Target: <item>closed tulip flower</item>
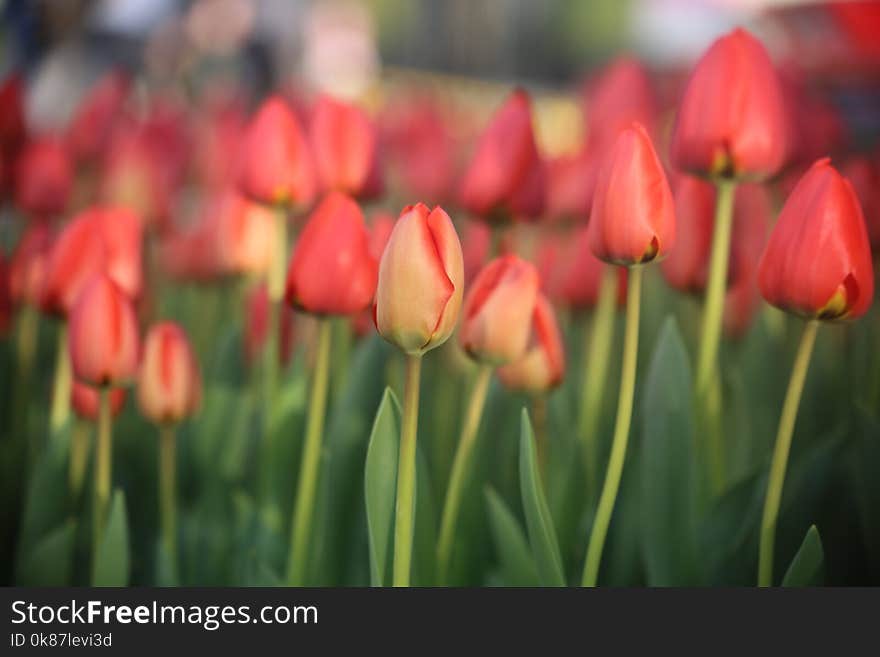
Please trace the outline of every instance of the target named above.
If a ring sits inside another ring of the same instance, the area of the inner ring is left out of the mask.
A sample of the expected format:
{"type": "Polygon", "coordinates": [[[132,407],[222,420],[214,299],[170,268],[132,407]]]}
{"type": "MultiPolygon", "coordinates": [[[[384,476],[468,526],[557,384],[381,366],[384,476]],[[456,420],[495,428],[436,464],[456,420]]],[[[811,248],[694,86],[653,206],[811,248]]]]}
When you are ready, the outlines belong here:
{"type": "Polygon", "coordinates": [[[880,248],[880,154],[872,160],[864,156],[855,157],[849,160],[842,171],[845,176],[851,183],[860,201],[865,218],[872,247],[876,253],[880,248]]]}
{"type": "Polygon", "coordinates": [[[638,121],[650,131],[653,127],[657,112],[657,100],[647,73],[639,61],[631,57],[622,57],[609,64],[593,82],[585,89],[584,98],[588,128],[588,146],[593,153],[601,153],[613,144],[619,131],[638,121]]]}
{"type": "Polygon", "coordinates": [[[75,377],[97,386],[120,385],[132,380],[136,375],[138,354],[138,330],[136,317],[131,301],[114,281],[105,274],[97,274],[87,285],[76,302],[69,317],[69,350],[75,377]]]}
{"type": "Polygon", "coordinates": [[[363,110],[326,95],[321,95],[316,102],[311,116],[310,133],[315,165],[322,188],[326,190],[335,190],[358,197],[365,189],[376,157],[377,141],[376,128],[363,110]]]}
{"type": "Polygon", "coordinates": [[[671,142],[671,157],[674,165],[686,171],[716,177],[762,179],[776,172],[785,160],[787,133],[783,96],[777,74],[763,45],[746,31],[738,29],[716,40],[697,64],[684,92],[671,142]]]}
{"type": "Polygon", "coordinates": [[[48,259],[42,294],[41,305],[45,312],[62,317],[68,316],[82,291],[95,274],[104,271],[106,264],[106,251],[92,213],[87,210],[73,218],[64,228],[53,243],[48,259]]]}
{"type": "Polygon", "coordinates": [[[564,377],[565,367],[565,358],[562,338],[552,306],[543,295],[539,295],[532,314],[531,333],[528,346],[523,356],[517,360],[498,369],[498,377],[505,386],[511,389],[535,394],[548,391],[560,385],[564,377]]]}
{"type": "Polygon", "coordinates": [[[759,266],[759,283],[762,294],[769,303],[786,311],[811,319],[852,319],[863,315],[873,301],[874,278],[868,235],[860,204],[850,183],[833,168],[827,158],[817,161],[802,178],[788,198],[770,237],[759,266]]]}
{"type": "Polygon", "coordinates": [[[267,272],[271,263],[275,233],[275,218],[271,209],[241,195],[236,189],[232,188],[222,193],[207,206],[208,215],[205,219],[205,237],[213,243],[216,250],[217,266],[220,272],[234,274],[263,274],[267,272]]]}
{"type": "Polygon", "coordinates": [[[36,140],[26,146],[20,154],[16,163],[15,181],[16,189],[15,199],[19,208],[26,213],[37,216],[50,216],[62,213],[67,206],[73,185],[73,172],[70,160],[64,146],[60,140],[46,137],[36,140]]]}
{"type": "Polygon", "coordinates": [[[26,304],[35,307],[39,305],[45,278],[49,254],[52,242],[49,226],[44,223],[37,223],[29,226],[22,236],[12,256],[10,264],[10,291],[13,301],[17,304],[26,304]]]}
{"type": "Polygon", "coordinates": [[[139,408],[144,416],[157,425],[176,424],[198,410],[201,396],[201,378],[198,365],[185,332],[180,326],[172,322],[161,322],[151,327],[145,338],[142,358],[137,377],[137,395],[139,408]]]}
{"type": "MultiPolygon", "coordinates": [[[[99,401],[100,397],[98,389],[88,384],[74,380],[71,393],[71,404],[77,416],[87,421],[97,421],[99,413],[99,401]]],[[[110,404],[112,416],[117,416],[122,410],[126,397],[126,388],[115,388],[110,391],[110,404]]]]}
{"type": "Polygon", "coordinates": [[[469,291],[464,303],[462,325],[459,337],[462,346],[468,354],[480,361],[498,365],[513,362],[522,357],[528,344],[532,318],[540,284],[538,273],[534,265],[511,254],[492,260],[478,275],[469,291]]]}
{"type": "Polygon", "coordinates": [[[143,288],[143,270],[142,255],[143,229],[140,217],[126,207],[98,207],[93,210],[92,220],[95,224],[94,230],[99,234],[104,247],[105,271],[130,298],[135,299],[139,297],[143,288]]]}
{"type": "Polygon", "coordinates": [[[646,263],[664,257],[675,242],[675,220],[673,200],[665,174],[649,137],[643,126],[636,123],[620,133],[600,166],[594,196],[588,235],[591,249],[596,256],[604,261],[627,266],[646,263]]]}
{"type": "Polygon", "coordinates": [[[350,198],[338,192],[328,195],[311,215],[295,247],[287,274],[286,293],[287,302],[297,308],[320,315],[347,315],[368,307],[373,299],[377,278],[377,264],[369,249],[369,237],[359,205],[350,198]]]}
{"type": "Polygon", "coordinates": [[[71,153],[78,161],[94,162],[103,154],[108,143],[115,119],[120,115],[130,89],[130,79],[120,71],[112,71],[102,77],[84,97],[71,120],[67,133],[67,143],[71,153]]]}
{"type": "Polygon", "coordinates": [[[274,95],[263,103],[246,129],[243,140],[238,181],[240,188],[245,195],[264,204],[301,207],[310,205],[315,195],[316,180],[308,142],[297,119],[284,100],[274,95]]]}
{"type": "MultiPolygon", "coordinates": [[[[566,251],[562,254],[556,275],[557,283],[557,293],[561,301],[571,308],[577,310],[593,308],[598,303],[603,275],[606,270],[607,265],[596,257],[589,247],[588,227],[577,228],[566,251]]],[[[624,305],[626,300],[626,269],[621,267],[617,275],[617,305],[624,305]]]]}
{"type": "Polygon", "coordinates": [[[375,309],[375,320],[378,331],[387,340],[409,354],[421,354],[440,345],[449,338],[455,327],[462,302],[464,277],[462,251],[458,236],[450,218],[439,206],[431,210],[421,203],[405,208],[397,221],[389,239],[380,263],[375,309]]]}

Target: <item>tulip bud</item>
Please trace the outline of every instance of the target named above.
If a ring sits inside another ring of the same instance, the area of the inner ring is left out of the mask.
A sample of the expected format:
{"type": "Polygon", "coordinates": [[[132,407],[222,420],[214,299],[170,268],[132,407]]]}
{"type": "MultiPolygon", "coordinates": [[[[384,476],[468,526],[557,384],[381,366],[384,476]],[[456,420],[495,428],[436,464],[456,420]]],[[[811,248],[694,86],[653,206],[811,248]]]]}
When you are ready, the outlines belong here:
{"type": "Polygon", "coordinates": [[[242,274],[264,274],[268,271],[272,257],[275,234],[275,216],[270,208],[246,198],[233,188],[221,194],[208,205],[204,228],[206,235],[216,250],[217,268],[221,273],[242,274]]]}
{"type": "MultiPolygon", "coordinates": [[[[577,229],[569,244],[567,251],[562,253],[554,277],[557,282],[556,293],[561,301],[574,310],[583,310],[591,308],[597,305],[602,278],[607,265],[595,256],[589,246],[588,227],[582,227],[577,229]]],[[[626,300],[627,272],[626,268],[618,268],[618,305],[624,305],[626,300]]]]}
{"type": "Polygon", "coordinates": [[[508,388],[533,394],[545,392],[560,385],[564,378],[565,364],[563,340],[551,305],[543,295],[538,295],[531,321],[531,333],[528,346],[523,356],[517,360],[498,369],[498,376],[502,383],[508,388]]]}
{"type": "Polygon", "coordinates": [[[375,293],[377,277],[377,264],[369,249],[369,237],[360,208],[356,202],[341,193],[335,192],[327,196],[311,215],[295,247],[288,270],[286,288],[286,299],[289,304],[311,313],[344,315],[356,312],[369,306],[375,293]]]}
{"type": "MultiPolygon", "coordinates": [[[[100,394],[99,389],[74,379],[71,392],[71,405],[79,418],[90,421],[97,421],[99,414],[100,394]]],[[[126,388],[112,388],[109,392],[111,410],[112,416],[117,416],[123,408],[126,396],[126,388]]]]}
{"type": "Polygon", "coordinates": [[[30,225],[22,236],[13,254],[10,265],[9,282],[12,299],[16,304],[27,304],[35,307],[39,305],[46,274],[48,258],[51,247],[51,237],[49,227],[44,223],[36,223],[30,225]]]}
{"type": "Polygon", "coordinates": [[[463,256],[457,233],[448,215],[438,206],[431,211],[423,204],[405,207],[394,227],[380,262],[374,317],[378,332],[387,340],[409,354],[421,354],[444,343],[454,330],[461,305],[463,292],[463,256]]]}
{"type": "Polygon", "coordinates": [[[138,373],[137,388],[138,405],[143,415],[156,424],[175,424],[197,411],[201,397],[201,378],[198,365],[184,330],[175,323],[166,321],[153,325],[145,338],[143,356],[138,373]]]}
{"type": "Polygon", "coordinates": [[[23,212],[38,216],[50,216],[62,213],[66,207],[72,190],[73,178],[72,166],[64,147],[60,141],[54,138],[43,138],[28,144],[20,154],[16,163],[15,181],[16,185],[16,203],[23,212]]]}
{"type": "Polygon", "coordinates": [[[309,206],[314,198],[316,182],[309,146],[296,117],[280,97],[274,96],[264,102],[247,128],[243,140],[238,181],[241,191],[247,196],[259,202],[270,205],[309,206]]]}
{"type": "Polygon", "coordinates": [[[851,183],[860,201],[867,225],[871,244],[875,251],[880,250],[880,158],[876,162],[864,157],[853,157],[844,168],[843,173],[851,183]]]}
{"type": "Polygon", "coordinates": [[[549,161],[547,167],[547,214],[551,217],[563,220],[587,221],[589,215],[592,190],[586,182],[593,178],[594,161],[583,148],[578,154],[562,156],[549,161]]]}
{"type": "Polygon", "coordinates": [[[621,131],[600,165],[597,179],[588,231],[590,247],[595,255],[604,261],[627,266],[646,263],[664,257],[675,242],[675,218],[673,200],[665,174],[649,137],[643,126],[635,122],[631,127],[621,131]]]}
{"type": "Polygon", "coordinates": [[[462,325],[459,337],[462,346],[468,354],[479,361],[498,365],[513,362],[522,357],[527,347],[531,328],[531,323],[540,284],[538,273],[534,265],[511,254],[494,259],[480,272],[470,289],[464,303],[462,325]]]}
{"type": "Polygon", "coordinates": [[[532,128],[532,115],[529,97],[524,90],[516,90],[495,114],[478,142],[473,156],[463,178],[460,197],[461,204],[469,211],[484,218],[503,219],[519,214],[535,216],[541,213],[544,203],[544,175],[532,128]]]}
{"type": "Polygon", "coordinates": [[[337,100],[327,95],[321,95],[316,102],[311,118],[310,133],[316,170],[323,189],[339,191],[357,197],[364,190],[376,158],[377,140],[376,129],[364,111],[357,107],[337,100]]]}
{"type": "Polygon", "coordinates": [[[715,41],[696,65],[683,95],[671,143],[671,159],[678,168],[702,175],[758,179],[766,178],[776,172],[782,164],[786,155],[786,124],[783,97],[777,74],[763,45],[746,31],[738,29],[715,41]]]}
{"type": "Polygon", "coordinates": [[[138,347],[138,330],[136,316],[130,300],[112,279],[105,274],[98,274],[87,284],[74,305],[69,318],[69,349],[75,377],[97,386],[120,385],[134,378],[137,369],[138,347]]]}
{"type": "Polygon", "coordinates": [[[621,57],[606,67],[597,78],[585,89],[584,96],[588,127],[588,141],[590,152],[601,153],[613,144],[619,132],[635,122],[641,123],[650,131],[655,122],[657,111],[657,101],[647,73],[639,61],[630,57],[621,57]]]}
{"type": "Polygon", "coordinates": [[[763,296],[767,302],[783,310],[811,319],[854,319],[864,314],[872,303],[874,286],[873,268],[867,230],[859,202],[850,183],[837,172],[827,158],[816,161],[797,185],[787,200],[772,232],[759,265],[759,285],[763,296]]]}
{"type": "Polygon", "coordinates": [[[95,226],[93,230],[99,235],[104,247],[105,271],[129,298],[135,299],[139,297],[143,288],[142,244],[143,240],[143,228],[140,218],[132,211],[123,207],[99,207],[93,209],[91,216],[95,226]]]}
{"type": "Polygon", "coordinates": [[[95,161],[102,155],[109,140],[114,121],[120,113],[128,95],[130,84],[129,78],[120,71],[113,71],[103,76],[85,96],[81,102],[72,119],[67,132],[67,143],[73,157],[80,161],[95,161]]]}

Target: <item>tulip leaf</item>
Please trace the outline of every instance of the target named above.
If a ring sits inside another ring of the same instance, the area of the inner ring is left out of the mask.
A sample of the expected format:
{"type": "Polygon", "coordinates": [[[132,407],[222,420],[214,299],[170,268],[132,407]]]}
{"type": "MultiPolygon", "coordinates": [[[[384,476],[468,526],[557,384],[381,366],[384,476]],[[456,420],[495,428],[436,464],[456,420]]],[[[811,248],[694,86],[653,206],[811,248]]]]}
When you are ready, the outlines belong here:
{"type": "Polygon", "coordinates": [[[523,408],[521,419],[519,467],[521,495],[525,514],[529,540],[536,563],[541,583],[546,586],[566,586],[558,542],[539,473],[535,451],[534,435],[527,411],[523,408]]]}
{"type": "Polygon", "coordinates": [[[124,586],[128,585],[130,560],[129,551],[129,535],[124,492],[117,488],[113,496],[101,543],[98,549],[92,581],[92,586],[124,586]]]}
{"type": "Polygon", "coordinates": [[[76,534],[76,521],[68,520],[58,528],[48,533],[40,540],[34,546],[24,557],[20,564],[17,578],[20,585],[27,586],[63,586],[70,585],[73,563],[76,534]]]}
{"type": "Polygon", "coordinates": [[[788,568],[782,581],[782,586],[789,587],[796,587],[815,586],[821,584],[823,576],[824,554],[821,538],[815,525],[811,525],[807,532],[801,545],[788,568]]]}
{"type": "Polygon", "coordinates": [[[490,525],[504,576],[505,583],[510,586],[526,587],[539,585],[538,572],[527,540],[519,523],[497,492],[488,486],[485,491],[487,509],[490,525]]]}
{"type": "Polygon", "coordinates": [[[648,585],[654,586],[689,585],[698,581],[695,565],[698,553],[696,546],[697,528],[698,464],[694,442],[694,416],[690,366],[687,353],[675,321],[669,317],[664,324],[648,371],[642,405],[642,450],[640,455],[642,550],[648,585]]]}
{"type": "Polygon", "coordinates": [[[386,582],[387,565],[390,559],[389,546],[394,515],[398,458],[398,450],[401,415],[400,406],[390,388],[386,388],[375,417],[367,451],[364,481],[370,564],[370,582],[372,586],[383,586],[386,582]]]}

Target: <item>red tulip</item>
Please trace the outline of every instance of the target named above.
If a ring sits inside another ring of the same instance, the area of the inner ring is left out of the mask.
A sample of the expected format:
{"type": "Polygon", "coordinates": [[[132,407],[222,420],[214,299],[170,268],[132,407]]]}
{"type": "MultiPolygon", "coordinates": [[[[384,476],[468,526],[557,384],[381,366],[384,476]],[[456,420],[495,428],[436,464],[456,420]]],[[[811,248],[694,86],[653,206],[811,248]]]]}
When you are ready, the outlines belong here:
{"type": "Polygon", "coordinates": [[[365,112],[356,106],[345,103],[326,95],[321,95],[316,102],[311,117],[310,134],[316,170],[323,189],[340,191],[353,196],[359,196],[366,186],[371,172],[371,168],[376,160],[377,138],[375,126],[365,112]]]}
{"type": "Polygon", "coordinates": [[[69,349],[75,377],[97,386],[122,384],[134,378],[137,369],[138,349],[138,332],[136,316],[131,301],[112,279],[103,273],[92,278],[79,297],[71,312],[69,320],[69,349]]]}
{"type": "Polygon", "coordinates": [[[478,220],[471,220],[466,222],[464,226],[462,242],[465,282],[469,285],[482,268],[490,253],[492,245],[492,230],[485,222],[478,220]]]}
{"type": "Polygon", "coordinates": [[[103,242],[105,253],[105,271],[130,298],[135,299],[140,297],[143,287],[142,247],[143,231],[140,219],[135,213],[124,207],[107,207],[95,207],[91,211],[95,228],[103,242]]]}
{"type": "Polygon", "coordinates": [[[787,200],[768,242],[759,266],[759,283],[762,295],[769,303],[784,310],[807,318],[830,319],[857,318],[866,312],[873,300],[874,278],[867,230],[859,202],[850,183],[833,168],[827,158],[817,161],[803,177],[787,200]]]}
{"type": "Polygon", "coordinates": [[[209,102],[204,109],[204,119],[196,125],[193,166],[197,177],[204,187],[211,189],[222,189],[235,182],[236,162],[227,154],[239,152],[245,126],[245,116],[238,98],[224,98],[219,101],[209,102]]]}
{"type": "Polygon", "coordinates": [[[673,246],[675,238],[675,218],[673,200],[664,171],[645,129],[639,124],[635,124],[621,132],[601,164],[597,179],[588,231],[590,248],[597,257],[608,262],[624,265],[643,264],[663,257],[673,246]]]}
{"type": "Polygon", "coordinates": [[[479,140],[462,182],[460,197],[461,204],[469,211],[484,218],[498,219],[520,214],[535,216],[543,210],[543,169],[535,141],[532,125],[532,115],[529,97],[524,90],[516,90],[495,114],[479,140]]]}
{"type": "Polygon", "coordinates": [[[263,103],[247,128],[243,140],[238,180],[241,191],[247,196],[259,202],[271,205],[309,206],[314,198],[316,184],[309,144],[296,117],[281,97],[273,96],[263,103]]]}
{"type": "Polygon", "coordinates": [[[507,388],[535,394],[545,392],[562,384],[565,371],[565,359],[563,341],[552,306],[543,295],[538,295],[531,321],[531,334],[526,352],[521,358],[498,369],[498,377],[507,388]]]}
{"type": "Polygon", "coordinates": [[[197,411],[201,397],[201,377],[197,363],[185,332],[178,324],[166,321],[153,325],[145,338],[143,356],[138,372],[137,393],[139,407],[143,415],[156,424],[175,424],[197,411]]]}
{"type": "MultiPolygon", "coordinates": [[[[250,363],[256,363],[265,346],[268,336],[270,303],[267,286],[264,282],[252,289],[247,297],[245,310],[246,318],[244,337],[244,350],[246,360],[250,363]]],[[[280,356],[282,364],[288,364],[293,353],[294,335],[294,313],[289,307],[285,306],[281,310],[281,327],[280,331],[281,349],[280,356]]]]}
{"type": "Polygon", "coordinates": [[[439,206],[431,210],[420,203],[404,208],[393,230],[380,262],[374,316],[378,331],[387,340],[410,354],[421,354],[445,342],[454,331],[462,300],[464,278],[462,250],[456,231],[448,215],[439,206]]]}
{"type": "Polygon", "coordinates": [[[619,132],[635,122],[641,123],[650,131],[655,123],[657,111],[657,100],[647,73],[639,61],[630,57],[621,57],[606,67],[597,78],[585,89],[584,102],[586,109],[588,129],[588,144],[591,152],[601,153],[613,144],[619,132]]]}
{"type": "Polygon", "coordinates": [[[746,31],[738,29],[715,41],[697,64],[683,95],[671,143],[671,157],[674,164],[681,169],[704,175],[760,179],[776,173],[786,157],[786,138],[787,130],[782,93],[776,72],[763,45],[746,31]]]}
{"type": "Polygon", "coordinates": [[[72,119],[67,132],[67,144],[73,157],[80,161],[95,161],[104,153],[110,138],[114,122],[121,112],[129,92],[130,82],[129,77],[120,71],[113,71],[103,76],[83,98],[72,119]]]}
{"type": "Polygon", "coordinates": [[[275,218],[272,210],[241,195],[236,189],[232,188],[219,195],[213,202],[208,204],[204,230],[206,241],[211,240],[216,250],[216,263],[219,272],[234,274],[263,274],[268,271],[272,259],[273,241],[275,237],[275,218]]]}
{"type": "Polygon", "coordinates": [[[394,217],[390,212],[380,211],[373,216],[369,230],[370,236],[370,251],[378,263],[381,258],[395,224],[394,217]]]}
{"type": "MultiPolygon", "coordinates": [[[[575,310],[582,310],[594,307],[598,301],[602,277],[607,265],[595,256],[589,246],[588,227],[581,227],[569,238],[566,249],[561,253],[552,276],[556,283],[554,293],[566,305],[575,310]]],[[[627,272],[625,268],[618,268],[618,304],[624,306],[626,299],[627,272]]]]}
{"type": "MultiPolygon", "coordinates": [[[[71,391],[71,404],[76,414],[82,419],[90,421],[97,421],[100,409],[100,394],[98,389],[85,383],[74,380],[71,391]]],[[[124,405],[127,391],[124,387],[112,388],[109,393],[111,412],[112,416],[117,416],[121,411],[124,405]]]]}
{"type": "Polygon", "coordinates": [[[369,249],[369,237],[360,208],[356,202],[341,193],[335,192],[327,196],[311,215],[294,249],[287,274],[286,293],[287,303],[311,313],[347,315],[368,307],[375,293],[377,278],[377,263],[369,249]]]}
{"type": "Polygon", "coordinates": [[[10,265],[9,282],[12,299],[16,304],[26,304],[37,307],[40,302],[52,240],[48,225],[44,223],[36,223],[30,225],[22,236],[13,254],[10,265]]]}
{"type": "Polygon", "coordinates": [[[469,355],[480,361],[499,365],[513,362],[522,357],[528,345],[532,319],[540,285],[538,272],[534,265],[512,254],[500,257],[490,262],[478,275],[470,289],[464,303],[462,324],[459,337],[462,346],[469,355]]]}
{"type": "Polygon", "coordinates": [[[867,224],[870,241],[875,251],[880,249],[880,160],[875,162],[864,156],[851,158],[844,167],[842,172],[851,183],[860,201],[867,224]]]}
{"type": "Polygon", "coordinates": [[[583,148],[579,153],[555,158],[547,162],[547,214],[551,217],[568,220],[585,221],[589,218],[592,190],[588,183],[593,178],[594,161],[583,148]]]}
{"type": "Polygon", "coordinates": [[[8,158],[14,158],[25,141],[26,135],[26,124],[24,114],[24,85],[21,75],[14,73],[6,78],[0,86],[0,153],[8,158]]]}
{"type": "Polygon", "coordinates": [[[675,182],[674,196],[678,238],[675,248],[661,264],[663,273],[667,281],[672,287],[687,292],[702,293],[706,286],[708,265],[713,233],[716,192],[714,185],[703,179],[687,175],[680,175],[675,182]]]}
{"type": "Polygon", "coordinates": [[[41,216],[50,216],[62,213],[67,206],[71,192],[73,181],[72,167],[67,153],[60,140],[46,137],[32,142],[23,149],[17,160],[15,175],[16,193],[15,200],[21,210],[32,215],[41,216]]]}

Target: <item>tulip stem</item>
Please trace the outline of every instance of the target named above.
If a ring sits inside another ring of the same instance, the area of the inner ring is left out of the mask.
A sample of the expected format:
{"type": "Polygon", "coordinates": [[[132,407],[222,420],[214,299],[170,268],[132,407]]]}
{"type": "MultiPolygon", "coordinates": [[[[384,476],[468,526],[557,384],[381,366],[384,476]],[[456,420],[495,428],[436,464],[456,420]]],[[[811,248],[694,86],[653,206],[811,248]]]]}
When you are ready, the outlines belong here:
{"type": "Polygon", "coordinates": [[[329,379],[329,373],[332,327],[332,320],[322,317],[319,321],[317,351],[309,405],[305,439],[294,506],[287,579],[290,586],[303,586],[305,582],[305,573],[308,560],[309,542],[322,445],[322,437],[329,379]]]}
{"type": "Polygon", "coordinates": [[[15,415],[15,423],[16,435],[23,443],[27,442],[27,453],[28,464],[32,464],[36,459],[35,449],[36,441],[27,439],[28,423],[28,414],[30,402],[30,390],[39,329],[38,314],[36,308],[30,304],[25,304],[19,314],[16,340],[17,354],[17,368],[16,372],[17,384],[13,388],[14,402],[12,408],[15,415]]]}
{"type": "Polygon", "coordinates": [[[610,356],[614,325],[618,274],[614,266],[606,265],[601,280],[598,298],[591,325],[585,324],[586,343],[580,412],[578,420],[578,434],[581,438],[587,483],[588,500],[592,504],[595,499],[598,486],[598,467],[600,458],[597,431],[605,387],[610,356]]]}
{"type": "Polygon", "coordinates": [[[97,567],[99,550],[101,545],[111,492],[112,444],[112,414],[110,396],[111,388],[107,386],[102,386],[99,391],[99,410],[97,430],[96,455],[94,474],[94,490],[92,571],[94,576],[97,567]]]}
{"type": "Polygon", "coordinates": [[[461,501],[461,497],[467,477],[472,453],[474,448],[491,379],[492,367],[483,363],[478,370],[471,394],[454,459],[442,515],[440,535],[437,550],[439,584],[444,585],[447,579],[456,523],[461,501]]]}
{"type": "Polygon", "coordinates": [[[72,376],[71,364],[68,345],[68,326],[65,320],[59,328],[58,333],[56,359],[50,415],[50,435],[55,436],[66,423],[69,417],[72,376]]]}
{"type": "Polygon", "coordinates": [[[159,492],[160,514],[160,521],[162,541],[170,563],[172,575],[176,578],[177,572],[176,487],[176,433],[174,424],[162,424],[159,429],[159,472],[160,488],[159,492]]]}
{"type": "Polygon", "coordinates": [[[806,323],[797,352],[781,414],[770,470],[762,518],[760,540],[758,585],[762,587],[772,586],[774,549],[776,528],[787,464],[797,413],[819,325],[818,320],[811,320],[806,323]]]}
{"type": "Polygon", "coordinates": [[[87,467],[90,449],[91,427],[89,422],[82,420],[76,420],[71,433],[69,467],[69,481],[72,499],[77,499],[81,490],[87,467]]]}
{"type": "Polygon", "coordinates": [[[395,516],[393,575],[393,587],[409,587],[410,579],[415,512],[416,455],[421,355],[407,354],[406,365],[403,413],[400,438],[395,516]]]}
{"type": "Polygon", "coordinates": [[[582,582],[585,587],[595,587],[607,532],[615,504],[624,464],[632,414],[637,364],[642,267],[637,265],[629,268],[624,343],[618,405],[613,441],[604,484],[601,492],[589,542],[582,582]]]}
{"type": "Polygon", "coordinates": [[[696,390],[703,419],[703,431],[709,444],[704,445],[704,457],[708,460],[709,480],[713,490],[717,493],[723,487],[724,475],[724,463],[720,424],[713,414],[721,413],[720,386],[716,382],[713,400],[713,380],[718,374],[718,358],[728,272],[736,181],[720,178],[716,183],[716,200],[713,235],[703,314],[696,383],[696,390]]]}

